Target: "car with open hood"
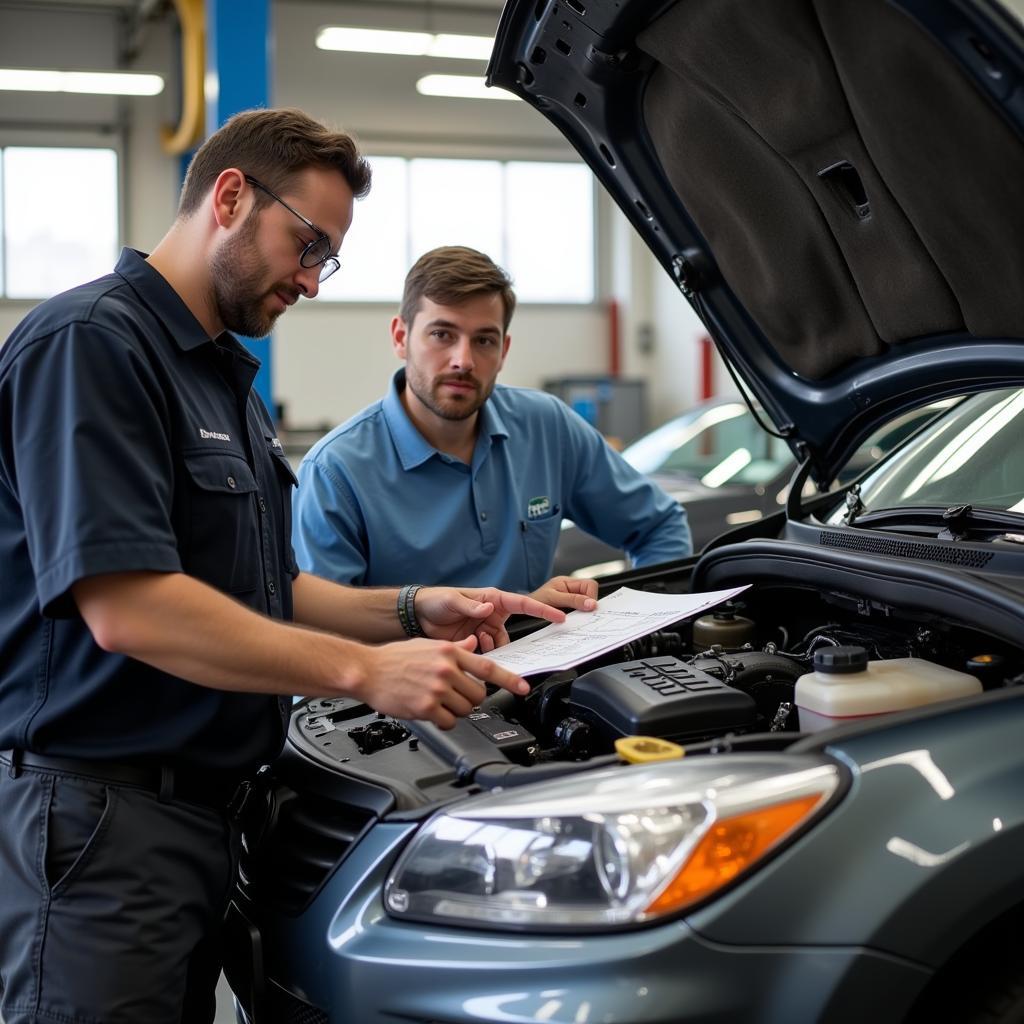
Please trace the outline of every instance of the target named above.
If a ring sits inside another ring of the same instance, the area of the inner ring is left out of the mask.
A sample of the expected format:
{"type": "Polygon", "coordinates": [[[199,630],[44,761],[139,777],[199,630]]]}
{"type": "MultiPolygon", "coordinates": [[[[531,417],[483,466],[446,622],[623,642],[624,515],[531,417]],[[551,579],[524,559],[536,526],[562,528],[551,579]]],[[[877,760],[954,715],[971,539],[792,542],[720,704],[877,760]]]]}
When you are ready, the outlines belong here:
{"type": "Polygon", "coordinates": [[[701,317],[716,345],[798,461],[784,509],[718,537],[698,558],[604,579],[603,596],[622,584],[657,595],[746,589],[734,600],[573,667],[535,676],[529,697],[494,694],[449,732],[380,716],[351,699],[313,700],[296,707],[284,752],[250,804],[226,970],[244,1020],[440,1024],[740,1021],[1021,1021],[1024,998],[1024,418],[1024,37],[1019,4],[966,0],[511,0],[502,14],[487,78],[531,104],[572,142],[701,317]],[[908,410],[955,397],[950,407],[848,488],[807,498],[804,485],[827,484],[871,432],[908,410]]]}

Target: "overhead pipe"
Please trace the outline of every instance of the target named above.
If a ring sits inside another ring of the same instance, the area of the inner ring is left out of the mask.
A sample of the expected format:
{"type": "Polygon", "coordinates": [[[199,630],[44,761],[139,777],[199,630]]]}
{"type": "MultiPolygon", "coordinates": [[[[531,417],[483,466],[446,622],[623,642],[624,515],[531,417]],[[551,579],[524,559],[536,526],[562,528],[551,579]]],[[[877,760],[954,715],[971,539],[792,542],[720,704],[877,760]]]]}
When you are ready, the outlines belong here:
{"type": "Polygon", "coordinates": [[[194,149],[204,137],[205,127],[205,103],[204,90],[206,30],[204,0],[173,0],[181,26],[181,112],[177,127],[164,126],[161,130],[161,141],[164,151],[173,155],[181,155],[194,149]]]}

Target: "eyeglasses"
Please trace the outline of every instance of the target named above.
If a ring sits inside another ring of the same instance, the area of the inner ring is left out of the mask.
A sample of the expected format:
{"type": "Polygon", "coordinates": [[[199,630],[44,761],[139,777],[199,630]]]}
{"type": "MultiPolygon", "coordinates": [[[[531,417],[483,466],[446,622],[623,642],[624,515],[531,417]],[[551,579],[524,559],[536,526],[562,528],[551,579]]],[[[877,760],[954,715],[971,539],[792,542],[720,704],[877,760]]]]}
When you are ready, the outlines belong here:
{"type": "Polygon", "coordinates": [[[246,175],[245,180],[252,186],[261,190],[283,206],[304,223],[317,237],[304,246],[299,258],[300,265],[305,268],[320,266],[319,282],[322,283],[332,276],[340,267],[340,262],[337,257],[331,254],[331,239],[319,229],[309,220],[293,208],[270,189],[251,176],[246,175]]]}

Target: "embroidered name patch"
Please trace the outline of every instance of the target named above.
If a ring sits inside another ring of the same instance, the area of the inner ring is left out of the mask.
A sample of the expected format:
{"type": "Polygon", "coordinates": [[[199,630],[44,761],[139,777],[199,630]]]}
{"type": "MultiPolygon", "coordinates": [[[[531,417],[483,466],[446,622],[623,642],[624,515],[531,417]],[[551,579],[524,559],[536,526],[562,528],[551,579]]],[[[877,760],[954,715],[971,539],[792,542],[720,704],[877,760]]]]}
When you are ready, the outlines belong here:
{"type": "Polygon", "coordinates": [[[209,439],[225,441],[230,441],[230,435],[226,433],[205,430],[204,428],[199,428],[199,434],[202,439],[209,439]]]}
{"type": "Polygon", "coordinates": [[[535,519],[551,513],[551,503],[548,496],[533,497],[528,501],[527,512],[528,519],[535,519]]]}

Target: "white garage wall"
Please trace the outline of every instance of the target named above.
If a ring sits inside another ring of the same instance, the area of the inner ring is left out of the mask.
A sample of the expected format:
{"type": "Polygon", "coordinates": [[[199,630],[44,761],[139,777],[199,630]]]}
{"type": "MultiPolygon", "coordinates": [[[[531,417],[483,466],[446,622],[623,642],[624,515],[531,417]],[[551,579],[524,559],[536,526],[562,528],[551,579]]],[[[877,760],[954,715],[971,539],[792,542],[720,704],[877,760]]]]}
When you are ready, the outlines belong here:
{"type": "MultiPolygon", "coordinates": [[[[316,29],[327,24],[345,24],[491,35],[498,18],[473,12],[388,10],[387,3],[370,5],[287,2],[275,6],[275,103],[297,106],[357,134],[365,151],[383,154],[562,159],[573,155],[558,133],[525,104],[463,101],[421,96],[415,92],[415,79],[427,72],[466,74],[483,69],[475,62],[339,53],[315,49],[316,29]]],[[[280,320],[275,333],[275,391],[293,422],[336,422],[379,397],[398,362],[391,349],[387,327],[395,310],[391,304],[301,305],[280,320]]],[[[501,380],[510,383],[537,387],[545,377],[607,370],[607,332],[605,308],[600,304],[588,307],[519,306],[512,325],[513,346],[501,380]]]]}
{"type": "MultiPolygon", "coordinates": [[[[275,393],[285,402],[288,422],[304,425],[340,422],[383,394],[392,373],[401,365],[393,353],[389,333],[389,322],[396,309],[385,305],[369,305],[336,311],[333,307],[301,304],[280,320],[275,332],[275,393]]],[[[512,346],[501,380],[506,383],[534,387],[547,377],[578,373],[600,373],[605,369],[605,316],[600,309],[575,310],[524,307],[518,308],[511,328],[512,346]]]]}
{"type": "MultiPolygon", "coordinates": [[[[498,15],[440,7],[422,12],[387,3],[357,4],[279,0],[274,9],[274,103],[297,106],[357,134],[365,151],[384,154],[550,159],[571,158],[571,150],[541,116],[524,104],[464,101],[418,96],[414,80],[425,72],[467,73],[482,66],[472,62],[332,53],[315,49],[315,32],[323,24],[342,23],[492,34],[498,15]]],[[[512,326],[513,346],[502,380],[537,387],[545,377],[602,373],[608,369],[608,298],[620,303],[623,373],[647,380],[654,423],[677,413],[695,399],[697,382],[694,338],[700,333],[688,308],[627,223],[599,190],[598,277],[600,300],[592,306],[520,306],[512,326]],[[654,340],[648,351],[637,342],[654,340]]],[[[144,250],[154,246],[173,217],[180,174],[179,161],[162,153],[158,128],[176,117],[176,55],[173,20],[168,16],[147,28],[135,68],[169,74],[168,87],[161,97],[120,100],[89,97],[29,97],[0,92],[0,144],[11,141],[16,122],[52,123],[53,130],[87,121],[106,122],[120,129],[126,168],[124,224],[126,242],[144,250]]],[[[396,363],[386,332],[394,309],[390,304],[302,304],[282,318],[275,333],[274,391],[294,425],[334,423],[379,397],[396,363]]],[[[8,34],[10,15],[0,11],[0,58],[25,66],[112,66],[117,56],[112,16],[102,13],[69,13],[66,7],[58,14],[41,10],[32,25],[19,12],[17,37],[8,34]]],[[[0,340],[4,339],[31,305],[0,301],[0,340]]]]}
{"type": "MultiPolygon", "coordinates": [[[[652,421],[662,422],[700,400],[701,370],[699,340],[706,336],[705,328],[668,274],[655,264],[651,318],[654,332],[655,355],[649,370],[652,421]]],[[[736,388],[716,352],[713,356],[713,394],[723,396],[736,394],[736,388]]]]}

